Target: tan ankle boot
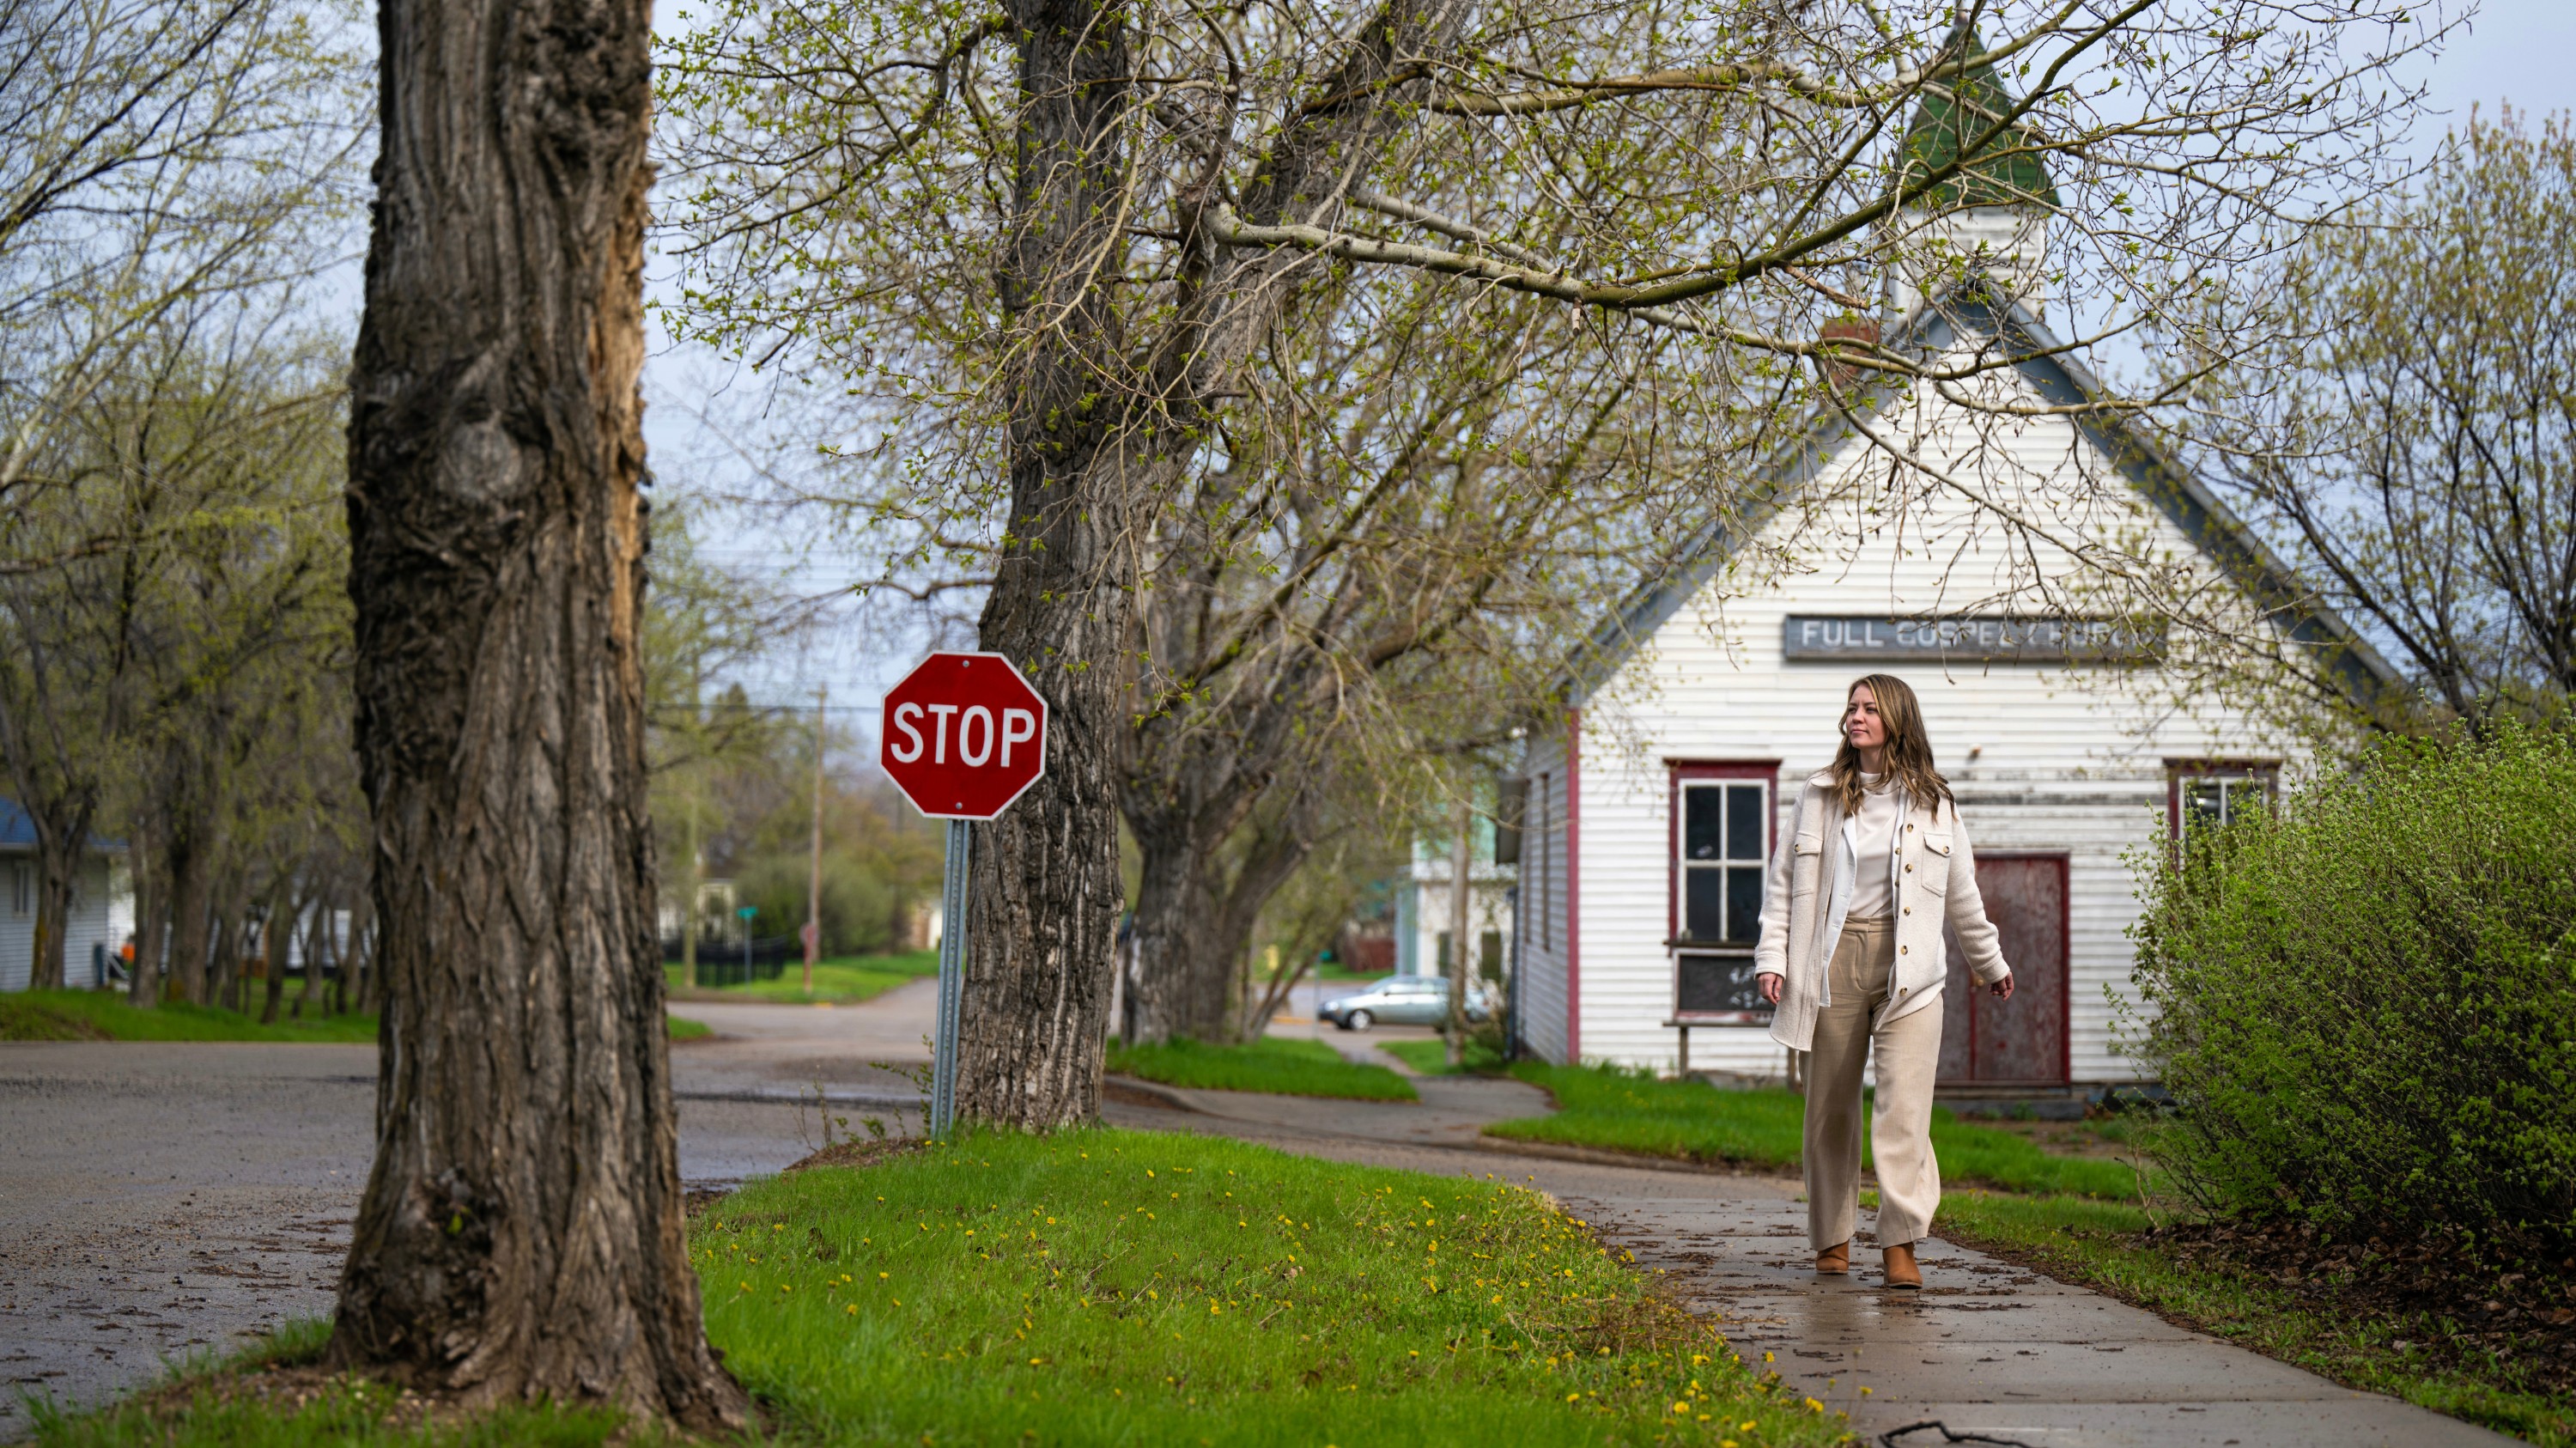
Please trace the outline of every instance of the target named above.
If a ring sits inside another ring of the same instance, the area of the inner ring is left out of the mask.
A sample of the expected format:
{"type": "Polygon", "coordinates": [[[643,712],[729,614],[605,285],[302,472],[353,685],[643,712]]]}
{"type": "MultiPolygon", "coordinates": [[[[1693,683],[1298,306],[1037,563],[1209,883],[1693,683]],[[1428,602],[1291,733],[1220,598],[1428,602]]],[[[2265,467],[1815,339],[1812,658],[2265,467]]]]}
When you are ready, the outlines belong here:
{"type": "Polygon", "coordinates": [[[1850,1260],[1849,1251],[1850,1245],[1848,1241],[1823,1250],[1816,1254],[1815,1270],[1820,1274],[1839,1275],[1848,1273],[1850,1260]]]}
{"type": "Polygon", "coordinates": [[[1921,1289],[1922,1278],[1911,1243],[1888,1246],[1884,1250],[1884,1270],[1887,1287],[1898,1289],[1921,1289]]]}

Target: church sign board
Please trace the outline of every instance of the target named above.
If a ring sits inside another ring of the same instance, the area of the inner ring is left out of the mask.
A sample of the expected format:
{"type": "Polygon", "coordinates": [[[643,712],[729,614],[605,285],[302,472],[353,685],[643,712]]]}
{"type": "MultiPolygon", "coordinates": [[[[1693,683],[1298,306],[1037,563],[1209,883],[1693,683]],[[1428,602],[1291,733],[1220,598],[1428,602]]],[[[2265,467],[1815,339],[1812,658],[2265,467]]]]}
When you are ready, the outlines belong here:
{"type": "Polygon", "coordinates": [[[1925,660],[1941,662],[2023,664],[2148,662],[2162,655],[2165,639],[2162,625],[2119,619],[1992,615],[1921,618],[1791,615],[1784,622],[1785,658],[1790,661],[1925,660]]]}

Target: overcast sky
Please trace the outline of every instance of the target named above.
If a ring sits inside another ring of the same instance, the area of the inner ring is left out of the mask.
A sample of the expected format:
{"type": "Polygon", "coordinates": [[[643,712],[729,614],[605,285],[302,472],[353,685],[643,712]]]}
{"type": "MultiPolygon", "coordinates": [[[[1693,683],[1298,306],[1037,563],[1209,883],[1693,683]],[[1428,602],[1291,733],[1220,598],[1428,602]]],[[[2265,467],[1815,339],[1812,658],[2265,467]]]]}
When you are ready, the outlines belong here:
{"type": "MultiPolygon", "coordinates": [[[[2486,0],[2470,25],[2427,70],[2435,114],[2417,138],[2427,151],[2445,129],[2463,123],[2474,106],[2493,116],[2500,103],[2534,114],[2576,109],[2576,0],[2486,0]]],[[[669,347],[657,338],[656,354],[647,369],[648,439],[662,488],[682,496],[708,485],[741,487],[752,475],[752,464],[736,456],[729,436],[701,425],[694,414],[757,394],[757,385],[709,359],[669,347]]],[[[913,662],[926,639],[888,640],[851,629],[830,630],[804,657],[779,659],[746,684],[761,702],[810,700],[817,685],[828,684],[838,722],[873,744],[877,698],[913,662]]],[[[799,545],[809,530],[749,523],[701,544],[729,563],[777,560],[793,566],[792,580],[799,589],[820,595],[847,581],[853,563],[846,556],[799,545]]],[[[2456,2],[2440,8],[2458,14],[2456,2]]]]}

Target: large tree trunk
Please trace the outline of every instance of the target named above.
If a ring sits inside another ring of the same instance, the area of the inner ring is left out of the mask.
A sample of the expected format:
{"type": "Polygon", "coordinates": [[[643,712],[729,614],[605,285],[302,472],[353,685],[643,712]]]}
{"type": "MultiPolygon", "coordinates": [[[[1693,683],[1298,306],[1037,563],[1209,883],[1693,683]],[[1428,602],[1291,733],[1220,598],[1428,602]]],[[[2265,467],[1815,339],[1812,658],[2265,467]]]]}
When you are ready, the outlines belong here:
{"type": "Polygon", "coordinates": [[[77,888],[78,871],[89,841],[93,806],[85,800],[56,801],[48,807],[28,807],[27,812],[37,838],[37,898],[29,989],[39,990],[61,989],[65,982],[65,956],[69,919],[77,888]]]}
{"type": "Polygon", "coordinates": [[[1119,554],[1135,469],[1151,471],[1164,463],[1114,455],[1126,402],[1099,397],[1096,347],[1119,348],[1115,307],[1072,259],[1088,251],[1124,249],[1107,203],[1122,179],[1120,126],[1131,72],[1124,23],[1092,0],[1015,0],[1007,7],[1021,55],[1021,154],[1012,205],[1018,225],[1001,272],[1004,306],[1038,329],[1014,379],[1009,441],[1012,538],[980,621],[981,644],[1018,662],[1050,704],[1048,773],[997,820],[973,829],[972,920],[945,924],[967,932],[957,1103],[961,1116],[1037,1131],[1088,1121],[1097,1115],[1115,925],[1123,894],[1117,866],[1115,779],[1121,721],[1113,661],[1129,615],[1119,554]]]}
{"type": "Polygon", "coordinates": [[[286,882],[281,880],[271,895],[262,927],[264,974],[264,1002],[260,1019],[263,1024],[273,1024],[279,1019],[288,964],[291,929],[292,897],[286,882]]]}
{"type": "Polygon", "coordinates": [[[129,845],[136,894],[134,938],[135,951],[127,986],[129,1004],[146,1007],[157,1000],[160,967],[168,935],[169,891],[156,836],[148,826],[137,830],[129,845]]]}
{"type": "Polygon", "coordinates": [[[211,892],[215,853],[207,833],[181,820],[175,824],[166,843],[170,860],[172,937],[168,966],[172,994],[184,1002],[201,1004],[205,1001],[212,927],[211,892]]]}
{"type": "MultiPolygon", "coordinates": [[[[1025,332],[1008,384],[1009,533],[979,627],[982,644],[1019,662],[1051,704],[1049,774],[998,820],[977,830],[958,1098],[962,1115],[1037,1130],[1095,1116],[1120,890],[1116,850],[1116,785],[1129,723],[1123,684],[1134,619],[1133,529],[1184,477],[1211,417],[1212,397],[1235,393],[1235,371],[1312,267],[1277,251],[1239,256],[1209,242],[1192,255],[1183,312],[1140,371],[1127,370],[1128,338],[1108,286],[1126,256],[1123,139],[1136,67],[1121,9],[1109,0],[1010,0],[1005,8],[1021,68],[1009,241],[999,269],[1001,302],[1025,332]]],[[[1402,58],[1443,47],[1469,8],[1465,0],[1391,0],[1278,143],[1241,210],[1249,221],[1303,220],[1383,148],[1402,120],[1388,108],[1421,82],[1391,80],[1402,58]]],[[[1185,230],[1196,233],[1211,193],[1174,198],[1185,230]]]]}
{"type": "Polygon", "coordinates": [[[373,878],[384,1001],[375,1158],[341,1284],[330,1358],[487,1402],[604,1402],[711,1433],[745,1428],[749,1401],[710,1352],[687,1250],[655,924],[638,622],[643,600],[640,268],[647,182],[650,14],[641,0],[380,0],[382,147],[364,316],[352,376],[350,503],[359,755],[374,822],[373,878]]]}
{"type": "Polygon", "coordinates": [[[1139,846],[1141,869],[1134,925],[1140,962],[1133,1030],[1138,1042],[1157,1043],[1180,1037],[1212,1042],[1221,1039],[1226,1017],[1226,992],[1231,966],[1245,942],[1234,939],[1221,909],[1216,852],[1222,841],[1203,842],[1183,824],[1163,829],[1134,831],[1139,846]]]}
{"type": "Polygon", "coordinates": [[[348,934],[349,968],[358,973],[358,1011],[363,1014],[379,1014],[382,1004],[382,973],[377,967],[373,949],[372,914],[372,890],[361,890],[352,906],[348,934]]]}
{"type": "Polygon", "coordinates": [[[1261,911],[1311,853],[1323,793],[1309,774],[1283,800],[1258,801],[1247,786],[1222,810],[1207,805],[1200,813],[1128,813],[1142,864],[1135,925],[1140,964],[1134,1033],[1139,1040],[1160,1042],[1177,1036],[1210,1041],[1257,1034],[1254,1022],[1242,1018],[1235,981],[1249,956],[1261,911]]]}

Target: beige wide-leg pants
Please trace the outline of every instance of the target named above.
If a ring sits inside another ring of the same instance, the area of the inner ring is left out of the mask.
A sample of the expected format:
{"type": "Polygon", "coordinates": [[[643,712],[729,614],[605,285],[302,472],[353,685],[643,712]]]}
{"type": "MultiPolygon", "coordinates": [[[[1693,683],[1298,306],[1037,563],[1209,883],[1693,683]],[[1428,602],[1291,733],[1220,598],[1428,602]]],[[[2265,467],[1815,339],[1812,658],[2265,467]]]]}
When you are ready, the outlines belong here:
{"type": "Polygon", "coordinates": [[[1851,1240],[1857,1209],[1862,1150],[1860,1112],[1864,1064],[1874,1049],[1877,1068],[1870,1136],[1880,1193],[1877,1235],[1881,1247],[1909,1244],[1926,1237],[1940,1198],[1939,1173],[1928,1134],[1942,1033],[1943,1001],[1923,1006],[1882,1029],[1872,1025],[1890,990],[1896,936],[1893,918],[1847,922],[1828,963],[1830,1004],[1820,1010],[1815,1027],[1806,1089],[1803,1162],[1813,1247],[1819,1251],[1851,1240]]]}

